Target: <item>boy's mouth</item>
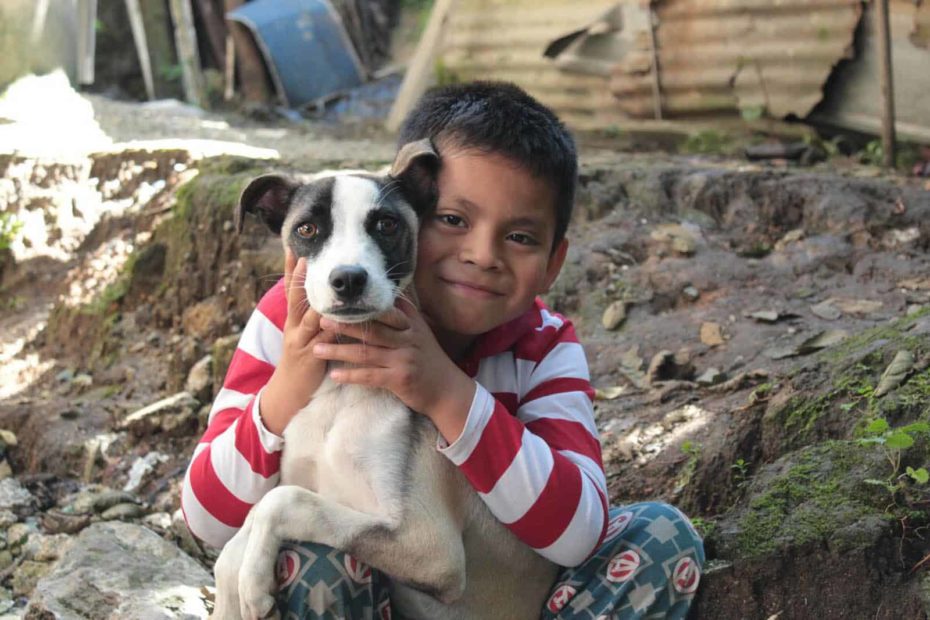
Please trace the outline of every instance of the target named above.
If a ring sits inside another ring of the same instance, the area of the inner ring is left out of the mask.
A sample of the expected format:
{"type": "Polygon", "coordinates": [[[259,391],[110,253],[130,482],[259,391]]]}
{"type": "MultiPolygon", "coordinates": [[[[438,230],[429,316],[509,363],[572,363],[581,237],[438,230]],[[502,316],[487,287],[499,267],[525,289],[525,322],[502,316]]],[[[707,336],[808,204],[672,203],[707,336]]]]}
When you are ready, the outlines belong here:
{"type": "Polygon", "coordinates": [[[444,278],[439,279],[456,289],[461,290],[466,293],[476,295],[488,297],[497,297],[502,294],[493,289],[484,285],[463,280],[444,278]]]}

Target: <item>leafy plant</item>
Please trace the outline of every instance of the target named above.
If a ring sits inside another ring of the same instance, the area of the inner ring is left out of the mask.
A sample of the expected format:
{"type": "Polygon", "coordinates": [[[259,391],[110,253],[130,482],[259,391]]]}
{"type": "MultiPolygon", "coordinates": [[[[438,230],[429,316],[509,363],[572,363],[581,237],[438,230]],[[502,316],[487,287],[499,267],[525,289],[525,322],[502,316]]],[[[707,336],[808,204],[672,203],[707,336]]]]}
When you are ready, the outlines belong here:
{"type": "Polygon", "coordinates": [[[881,449],[891,468],[889,476],[885,480],[865,479],[866,483],[883,487],[893,496],[906,489],[909,481],[922,485],[926,484],[930,478],[930,474],[924,466],[916,469],[909,466],[901,473],[901,461],[903,452],[914,445],[916,436],[921,433],[930,433],[930,424],[921,421],[897,428],[891,428],[888,422],[883,418],[877,418],[868,425],[864,431],[866,436],[858,440],[859,445],[878,445],[881,449]]]}
{"type": "Polygon", "coordinates": [[[5,250],[10,247],[23,226],[23,222],[10,212],[0,212],[0,250],[5,250]]]}

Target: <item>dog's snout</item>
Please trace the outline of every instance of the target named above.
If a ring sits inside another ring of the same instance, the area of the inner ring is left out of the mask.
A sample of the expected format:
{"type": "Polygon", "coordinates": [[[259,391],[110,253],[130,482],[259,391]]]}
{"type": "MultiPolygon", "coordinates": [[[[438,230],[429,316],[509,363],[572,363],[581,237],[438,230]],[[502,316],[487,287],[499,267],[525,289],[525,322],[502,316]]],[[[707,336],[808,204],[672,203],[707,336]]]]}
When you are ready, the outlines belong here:
{"type": "Polygon", "coordinates": [[[364,268],[356,266],[341,266],[332,270],[329,279],[330,285],[339,299],[343,301],[350,301],[359,297],[364,290],[368,279],[368,273],[364,268]]]}

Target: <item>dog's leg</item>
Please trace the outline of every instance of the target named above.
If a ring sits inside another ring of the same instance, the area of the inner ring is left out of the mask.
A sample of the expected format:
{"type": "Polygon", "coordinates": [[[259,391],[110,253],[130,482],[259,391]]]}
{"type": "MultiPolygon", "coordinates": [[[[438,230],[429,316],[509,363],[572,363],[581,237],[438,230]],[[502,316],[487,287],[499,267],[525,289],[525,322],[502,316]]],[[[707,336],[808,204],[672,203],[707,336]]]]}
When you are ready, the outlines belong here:
{"type": "Polygon", "coordinates": [[[239,574],[239,597],[243,618],[263,618],[274,610],[274,561],[283,540],[299,540],[315,542],[346,551],[366,563],[389,574],[393,578],[425,591],[445,602],[452,602],[461,596],[465,583],[465,561],[460,532],[455,532],[452,519],[437,514],[434,507],[416,506],[405,515],[381,516],[359,512],[303,488],[294,486],[280,486],[269,492],[252,510],[252,526],[239,574]]]}
{"type": "Polygon", "coordinates": [[[238,620],[240,616],[240,609],[238,593],[239,581],[239,574],[248,541],[251,521],[249,518],[243,526],[224,546],[214,565],[214,574],[216,579],[215,604],[211,619],[216,620],[238,620]]]}

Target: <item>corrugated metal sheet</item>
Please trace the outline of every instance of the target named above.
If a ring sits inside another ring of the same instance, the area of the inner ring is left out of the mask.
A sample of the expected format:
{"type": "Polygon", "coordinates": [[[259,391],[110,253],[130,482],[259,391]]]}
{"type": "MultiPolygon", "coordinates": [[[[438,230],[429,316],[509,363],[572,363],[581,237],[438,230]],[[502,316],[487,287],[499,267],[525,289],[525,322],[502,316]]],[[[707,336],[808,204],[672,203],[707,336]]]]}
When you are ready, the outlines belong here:
{"type": "MultiPolygon", "coordinates": [[[[792,114],[805,117],[822,98],[822,88],[835,64],[852,54],[854,33],[862,11],[861,0],[663,0],[655,5],[657,21],[656,36],[663,112],[671,116],[693,116],[707,114],[734,113],[742,110],[765,111],[776,118],[792,114]]],[[[652,56],[647,32],[635,39],[642,43],[617,61],[609,86],[626,112],[639,117],[651,116],[654,104],[652,85],[652,56]]],[[[627,12],[646,11],[637,4],[623,3],[627,12]]]]}
{"type": "MultiPolygon", "coordinates": [[[[897,133],[903,138],[930,143],[930,48],[930,0],[917,5],[911,0],[893,0],[890,4],[890,20],[897,133]]],[[[875,31],[874,13],[870,5],[864,18],[860,49],[855,60],[838,68],[823,106],[817,110],[816,120],[878,135],[881,127],[882,101],[879,84],[880,74],[877,37],[875,31]]]]}
{"type": "Polygon", "coordinates": [[[551,108],[569,125],[578,129],[603,128],[624,119],[616,100],[609,92],[607,77],[564,72],[542,54],[548,43],[568,30],[583,27],[616,3],[604,0],[586,0],[582,2],[562,0],[461,0],[450,21],[441,58],[442,70],[459,79],[501,79],[515,82],[551,108]]]}

